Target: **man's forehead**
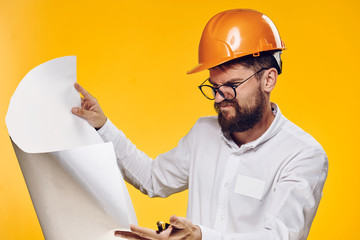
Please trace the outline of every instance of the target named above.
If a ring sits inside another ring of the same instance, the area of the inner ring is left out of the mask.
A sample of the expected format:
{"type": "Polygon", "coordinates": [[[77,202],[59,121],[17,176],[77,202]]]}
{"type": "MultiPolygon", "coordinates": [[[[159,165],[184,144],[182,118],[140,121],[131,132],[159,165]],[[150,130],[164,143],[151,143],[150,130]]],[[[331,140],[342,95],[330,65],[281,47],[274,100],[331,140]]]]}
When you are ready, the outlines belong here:
{"type": "Polygon", "coordinates": [[[211,83],[220,84],[218,85],[223,84],[232,80],[236,80],[240,81],[246,79],[249,75],[250,74],[251,75],[253,71],[249,68],[245,67],[241,65],[237,65],[230,68],[223,68],[218,67],[210,69],[209,70],[209,80],[211,83]]]}

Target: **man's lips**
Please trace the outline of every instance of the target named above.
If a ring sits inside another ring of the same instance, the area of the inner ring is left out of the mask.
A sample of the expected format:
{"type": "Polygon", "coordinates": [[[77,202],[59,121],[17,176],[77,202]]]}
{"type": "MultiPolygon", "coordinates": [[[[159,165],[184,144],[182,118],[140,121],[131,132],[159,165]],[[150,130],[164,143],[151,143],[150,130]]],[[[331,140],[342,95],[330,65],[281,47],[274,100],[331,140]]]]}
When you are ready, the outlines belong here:
{"type": "Polygon", "coordinates": [[[217,103],[218,108],[225,108],[232,107],[235,105],[233,103],[227,102],[222,102],[218,104],[217,103]]]}
{"type": "Polygon", "coordinates": [[[233,107],[234,106],[228,105],[224,106],[219,107],[219,108],[221,111],[226,110],[227,110],[233,107]]]}

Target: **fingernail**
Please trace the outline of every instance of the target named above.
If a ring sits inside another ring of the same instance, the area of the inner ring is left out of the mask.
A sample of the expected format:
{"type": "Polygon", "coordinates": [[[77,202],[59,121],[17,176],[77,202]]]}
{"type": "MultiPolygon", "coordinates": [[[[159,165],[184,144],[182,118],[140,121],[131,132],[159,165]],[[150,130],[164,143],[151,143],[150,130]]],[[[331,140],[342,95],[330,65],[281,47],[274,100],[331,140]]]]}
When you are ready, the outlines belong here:
{"type": "Polygon", "coordinates": [[[72,112],[76,114],[77,112],[78,114],[78,109],[77,108],[73,108],[72,111],[72,112]]]}

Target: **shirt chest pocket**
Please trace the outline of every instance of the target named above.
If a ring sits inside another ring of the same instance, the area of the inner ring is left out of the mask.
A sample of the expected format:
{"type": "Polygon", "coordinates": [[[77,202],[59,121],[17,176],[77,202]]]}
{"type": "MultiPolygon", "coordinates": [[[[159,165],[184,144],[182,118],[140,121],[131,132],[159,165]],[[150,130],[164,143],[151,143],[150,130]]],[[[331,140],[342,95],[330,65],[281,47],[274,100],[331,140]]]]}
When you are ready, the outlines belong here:
{"type": "Polygon", "coordinates": [[[236,194],[237,194],[251,198],[256,199],[261,201],[264,193],[265,185],[265,181],[261,179],[242,175],[238,175],[235,180],[235,182],[233,190],[236,196],[236,194]]]}

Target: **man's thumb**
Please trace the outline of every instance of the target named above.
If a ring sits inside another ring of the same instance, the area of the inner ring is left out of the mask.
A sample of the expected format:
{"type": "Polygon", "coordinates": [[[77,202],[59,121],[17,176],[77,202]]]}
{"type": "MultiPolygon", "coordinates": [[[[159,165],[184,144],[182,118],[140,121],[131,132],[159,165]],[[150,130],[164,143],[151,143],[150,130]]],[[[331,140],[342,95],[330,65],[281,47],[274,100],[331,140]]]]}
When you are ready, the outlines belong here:
{"type": "Polygon", "coordinates": [[[90,111],[85,110],[77,107],[75,107],[71,109],[71,111],[73,114],[86,119],[88,118],[89,114],[90,111]]]}
{"type": "Polygon", "coordinates": [[[170,217],[170,224],[176,228],[178,229],[182,229],[186,227],[185,226],[183,219],[174,215],[170,217]]]}

